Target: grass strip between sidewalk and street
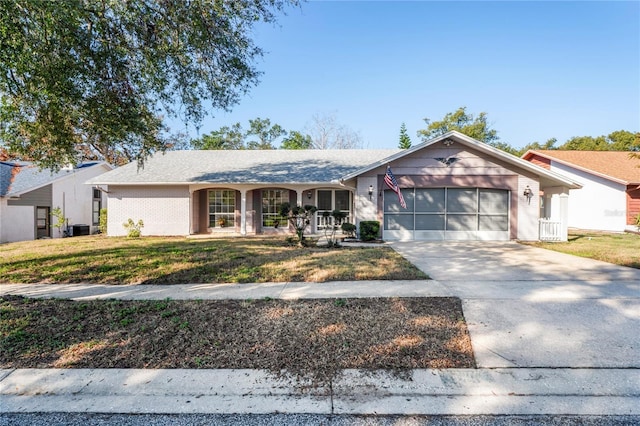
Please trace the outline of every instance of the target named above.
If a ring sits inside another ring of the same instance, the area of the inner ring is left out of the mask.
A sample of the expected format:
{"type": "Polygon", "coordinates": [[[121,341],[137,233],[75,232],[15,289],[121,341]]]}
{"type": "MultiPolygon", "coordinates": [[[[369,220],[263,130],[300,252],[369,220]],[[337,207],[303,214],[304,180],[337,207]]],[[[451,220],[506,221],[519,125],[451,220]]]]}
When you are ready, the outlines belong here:
{"type": "Polygon", "coordinates": [[[106,300],[75,301],[64,299],[31,299],[18,296],[0,297],[0,368],[242,368],[265,369],[323,382],[329,380],[343,368],[404,370],[419,368],[472,368],[476,365],[459,298],[405,298],[282,300],[268,299],[252,300],[140,301],[106,300]]]}

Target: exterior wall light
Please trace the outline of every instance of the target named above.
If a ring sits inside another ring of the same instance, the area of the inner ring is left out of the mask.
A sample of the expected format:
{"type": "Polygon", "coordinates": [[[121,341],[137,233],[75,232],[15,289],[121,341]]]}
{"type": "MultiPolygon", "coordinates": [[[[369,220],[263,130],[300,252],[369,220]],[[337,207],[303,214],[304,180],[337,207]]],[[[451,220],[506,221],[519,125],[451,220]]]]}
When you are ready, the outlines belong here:
{"type": "Polygon", "coordinates": [[[373,185],[369,185],[368,191],[369,199],[372,200],[372,195],[374,190],[373,185]]]}
{"type": "Polygon", "coordinates": [[[530,187],[531,186],[527,185],[524,190],[523,195],[527,200],[530,205],[531,199],[533,196],[533,192],[530,187]]]}
{"type": "Polygon", "coordinates": [[[312,192],[310,191],[308,191],[307,193],[307,197],[310,201],[312,197],[312,192]]]}

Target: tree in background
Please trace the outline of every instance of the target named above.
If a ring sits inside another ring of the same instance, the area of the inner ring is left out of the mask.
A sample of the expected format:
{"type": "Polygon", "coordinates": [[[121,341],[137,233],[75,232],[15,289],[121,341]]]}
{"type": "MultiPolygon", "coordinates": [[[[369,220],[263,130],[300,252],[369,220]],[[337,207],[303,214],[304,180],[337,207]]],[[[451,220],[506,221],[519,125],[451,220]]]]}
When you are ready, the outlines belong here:
{"type": "Polygon", "coordinates": [[[206,150],[243,149],[244,147],[244,136],[245,134],[240,123],[236,123],[230,127],[224,126],[219,129],[204,135],[199,138],[191,140],[191,144],[194,149],[206,150]]]}
{"type": "Polygon", "coordinates": [[[587,136],[573,137],[558,148],[562,150],[581,150],[604,151],[640,151],[640,132],[634,133],[623,130],[613,132],[606,136],[604,135],[596,137],[587,136]]]}
{"type": "Polygon", "coordinates": [[[287,137],[282,141],[281,146],[282,149],[311,149],[313,145],[313,142],[310,136],[297,131],[291,131],[287,137]]]}
{"type": "Polygon", "coordinates": [[[250,0],[222,1],[204,0],[188,2],[177,0],[80,0],[59,2],[23,0],[1,0],[0,9],[0,144],[12,152],[35,159],[41,166],[55,168],[62,164],[77,161],[78,152],[89,152],[103,158],[120,156],[141,162],[153,152],[170,148],[172,143],[164,123],[164,116],[177,117],[199,125],[209,108],[227,110],[239,102],[241,96],[258,83],[259,72],[254,63],[264,54],[252,38],[254,25],[259,22],[273,23],[286,4],[297,4],[297,0],[250,0]]]}
{"type": "Polygon", "coordinates": [[[258,139],[253,139],[246,142],[246,149],[275,149],[273,142],[278,138],[287,134],[287,131],[277,124],[272,125],[269,119],[263,119],[257,118],[249,121],[250,128],[246,133],[245,137],[254,137],[258,139]]]}
{"type": "Polygon", "coordinates": [[[191,140],[191,145],[194,149],[211,150],[267,149],[275,149],[273,142],[279,137],[288,133],[278,124],[271,125],[270,119],[263,119],[257,118],[249,121],[250,129],[244,132],[241,123],[236,123],[230,127],[224,126],[200,137],[191,140]]]}
{"type": "Polygon", "coordinates": [[[315,114],[312,118],[311,124],[308,127],[307,131],[311,138],[313,143],[312,148],[317,149],[347,149],[362,148],[363,144],[360,134],[354,131],[347,126],[339,123],[336,118],[335,114],[315,114]]]}
{"type": "Polygon", "coordinates": [[[407,131],[404,121],[401,125],[400,130],[399,143],[398,147],[401,149],[407,149],[411,147],[412,143],[407,131]]]}
{"type": "Polygon", "coordinates": [[[424,140],[432,139],[454,130],[464,134],[475,139],[492,145],[500,140],[497,135],[497,131],[491,128],[487,121],[487,113],[481,112],[476,118],[471,114],[467,114],[466,107],[460,107],[455,112],[446,114],[442,120],[438,121],[432,121],[426,117],[424,120],[427,125],[427,129],[418,130],[417,134],[424,140]]]}

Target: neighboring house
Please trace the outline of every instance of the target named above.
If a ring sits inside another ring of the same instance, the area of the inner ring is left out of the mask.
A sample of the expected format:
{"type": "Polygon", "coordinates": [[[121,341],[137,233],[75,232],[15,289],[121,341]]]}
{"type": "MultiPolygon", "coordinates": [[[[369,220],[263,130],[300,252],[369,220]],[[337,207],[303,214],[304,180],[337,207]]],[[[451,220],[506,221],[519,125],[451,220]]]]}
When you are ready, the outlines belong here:
{"type": "MultiPolygon", "coordinates": [[[[622,232],[626,229],[637,229],[633,226],[636,217],[640,212],[640,159],[630,157],[630,152],[612,151],[574,151],[552,150],[533,150],[524,154],[523,159],[572,179],[580,181],[585,186],[579,191],[571,191],[568,222],[570,227],[591,230],[614,231],[622,232]]],[[[542,211],[541,216],[548,216],[550,212],[542,211]]],[[[549,196],[545,192],[544,199],[549,196]]]]}
{"type": "Polygon", "coordinates": [[[42,170],[30,162],[6,162],[0,162],[0,242],[11,242],[47,238],[61,237],[65,228],[59,230],[53,227],[55,220],[50,213],[56,208],[60,208],[69,225],[89,225],[91,233],[97,230],[100,207],[106,207],[106,198],[101,191],[84,184],[88,180],[113,169],[109,164],[102,162],[90,162],[79,164],[76,168],[66,167],[55,173],[47,169],[42,170]]]}
{"type": "MultiPolygon", "coordinates": [[[[357,150],[171,151],[150,157],[140,170],[135,162],[104,174],[88,182],[107,189],[109,202],[108,235],[126,235],[123,225],[128,219],[144,221],[143,235],[181,235],[232,232],[242,235],[290,232],[286,220],[279,217],[279,205],[284,202],[301,205],[310,204],[319,208],[308,232],[318,232],[331,225],[322,215],[323,211],[341,210],[347,214],[349,222],[356,224],[364,220],[376,220],[382,223],[382,237],[387,240],[538,240],[539,198],[524,195],[548,188],[560,188],[558,194],[567,197],[570,189],[579,188],[578,183],[456,132],[449,133],[405,150],[357,150]],[[388,165],[396,177],[407,205],[406,209],[400,206],[397,195],[385,185],[384,178],[388,165]]],[[[565,203],[558,203],[557,208],[567,207],[565,203]]],[[[557,217],[566,215],[566,208],[557,217]]]]}

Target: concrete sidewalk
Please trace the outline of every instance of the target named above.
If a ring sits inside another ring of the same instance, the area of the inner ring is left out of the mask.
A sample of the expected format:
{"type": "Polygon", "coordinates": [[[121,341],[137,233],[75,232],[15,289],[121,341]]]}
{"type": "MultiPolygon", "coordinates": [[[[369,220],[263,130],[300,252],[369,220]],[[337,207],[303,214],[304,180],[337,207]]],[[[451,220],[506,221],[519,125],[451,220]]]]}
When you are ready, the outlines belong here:
{"type": "Polygon", "coordinates": [[[260,299],[268,297],[273,299],[328,298],[350,297],[355,298],[386,297],[434,297],[451,296],[451,291],[435,280],[398,281],[340,281],[319,283],[297,282],[246,284],[186,284],[164,285],[108,285],[86,284],[0,284],[0,295],[17,294],[29,297],[52,298],[64,298],[76,300],[113,298],[127,300],[161,300],[169,298],[175,300],[187,300],[208,299],[212,300],[231,299],[260,299]]]}
{"type": "Polygon", "coordinates": [[[640,370],[600,369],[470,369],[414,370],[402,378],[383,371],[346,370],[330,384],[318,387],[310,387],[295,380],[281,379],[260,370],[178,370],[70,369],[21,369],[0,371],[1,413],[41,412],[144,413],[236,413],[241,414],[298,413],[342,415],[349,414],[464,415],[616,415],[640,416],[640,370]]]}

